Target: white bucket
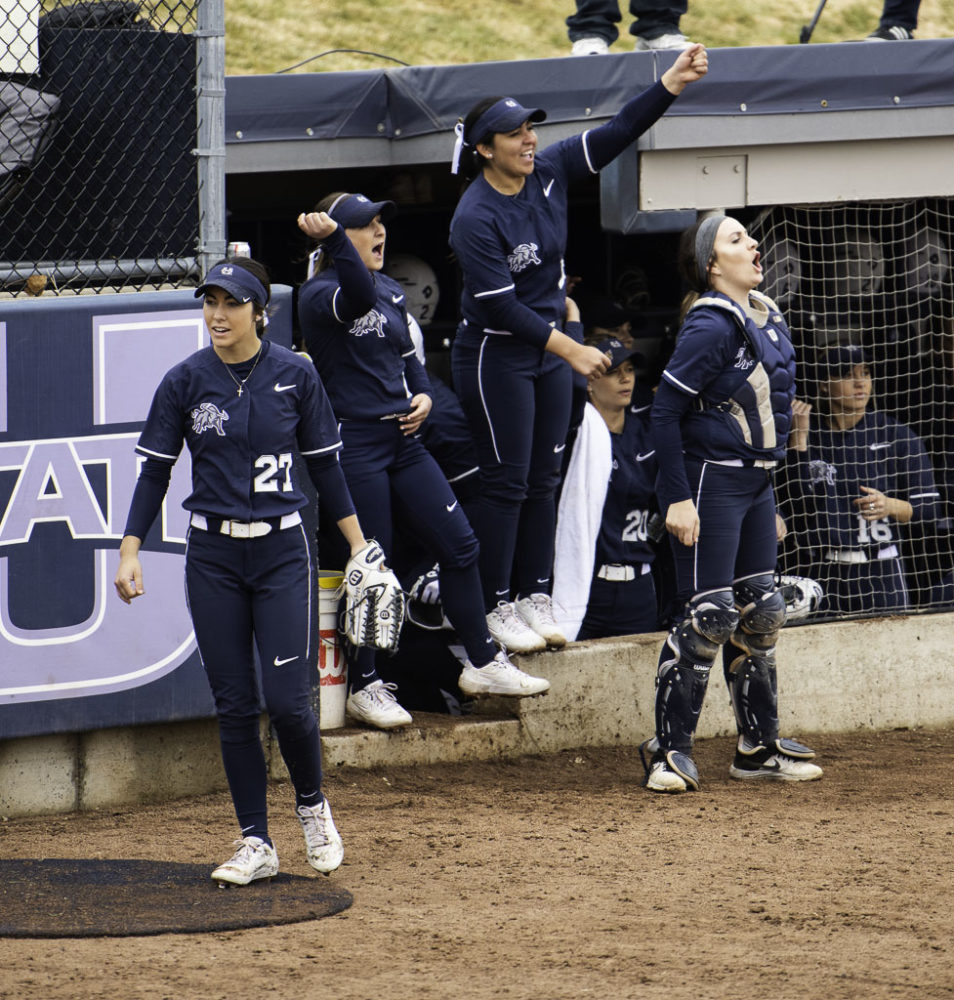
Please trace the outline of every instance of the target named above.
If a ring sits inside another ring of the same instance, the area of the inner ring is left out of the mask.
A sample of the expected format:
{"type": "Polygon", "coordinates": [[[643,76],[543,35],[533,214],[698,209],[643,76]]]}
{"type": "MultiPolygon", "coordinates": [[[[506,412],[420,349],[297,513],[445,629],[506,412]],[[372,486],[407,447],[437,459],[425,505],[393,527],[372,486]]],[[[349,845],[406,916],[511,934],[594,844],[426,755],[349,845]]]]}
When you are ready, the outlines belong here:
{"type": "Polygon", "coordinates": [[[319,728],[325,730],[344,727],[346,719],[345,708],[347,693],[347,666],[342,647],[337,631],[338,607],[343,585],[343,575],[341,571],[319,570],[318,579],[319,657],[319,728]]]}

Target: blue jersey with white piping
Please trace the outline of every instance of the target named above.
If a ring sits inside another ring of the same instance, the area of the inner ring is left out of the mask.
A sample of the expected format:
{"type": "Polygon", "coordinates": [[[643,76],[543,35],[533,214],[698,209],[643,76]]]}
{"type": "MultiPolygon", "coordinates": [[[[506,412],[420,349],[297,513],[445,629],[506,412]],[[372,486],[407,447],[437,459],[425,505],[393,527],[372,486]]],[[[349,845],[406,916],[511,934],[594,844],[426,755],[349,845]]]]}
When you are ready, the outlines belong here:
{"type": "Polygon", "coordinates": [[[186,509],[216,518],[249,521],[286,515],[305,506],[308,500],[300,485],[293,455],[316,456],[337,452],[341,447],[335,415],[311,361],[279,345],[264,339],[260,357],[238,393],[235,379],[211,346],[198,351],[167,372],[155,394],[136,449],[143,457],[174,464],[185,442],[192,456],[192,492],[183,504],[186,509]]]}
{"type": "Polygon", "coordinates": [[[450,244],[463,271],[462,316],[466,324],[459,329],[458,336],[482,336],[485,330],[508,333],[541,349],[552,332],[552,324],[562,324],[566,297],[564,260],[567,238],[567,190],[571,182],[597,173],[658,119],[675,98],[658,82],[633,99],[607,124],[550,145],[534,156],[534,169],[516,195],[501,194],[480,175],[473,180],[460,199],[450,226],[450,244]]]}

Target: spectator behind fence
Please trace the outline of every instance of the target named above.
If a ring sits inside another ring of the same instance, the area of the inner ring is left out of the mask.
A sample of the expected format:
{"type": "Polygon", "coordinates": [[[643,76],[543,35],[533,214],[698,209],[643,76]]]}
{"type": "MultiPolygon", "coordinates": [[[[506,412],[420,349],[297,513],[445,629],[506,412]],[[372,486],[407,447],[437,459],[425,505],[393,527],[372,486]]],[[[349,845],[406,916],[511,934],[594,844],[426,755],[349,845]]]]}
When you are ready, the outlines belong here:
{"type": "Polygon", "coordinates": [[[453,169],[461,167],[472,180],[462,194],[451,223],[450,242],[463,272],[462,321],[452,348],[453,381],[470,423],[480,465],[481,501],[475,527],[479,540],[485,611],[493,634],[505,647],[523,652],[566,643],[552,618],[551,589],[556,498],[571,412],[573,370],[589,377],[602,375],[610,361],[600,352],[581,343],[582,330],[566,327],[565,258],[569,186],[606,166],[664,114],[679,92],[708,71],[705,47],[696,44],[678,55],[657,82],[632,99],[607,123],[538,151],[535,125],[546,117],[542,109],[527,109],[511,98],[486,98],[476,104],[457,127],[453,169]],[[516,582],[516,607],[510,596],[513,578],[516,582]]]}
{"type": "Polygon", "coordinates": [[[784,488],[797,512],[796,525],[814,552],[815,566],[810,573],[825,590],[824,610],[835,614],[902,612],[911,607],[901,556],[904,545],[904,525],[914,522],[924,525],[937,520],[939,496],[932,467],[922,442],[908,427],[885,414],[869,408],[872,395],[872,370],[861,347],[848,346],[829,349],[818,362],[818,397],[814,414],[805,406],[793,432],[793,447],[797,462],[784,468],[784,488]]]}
{"type": "MultiPolygon", "coordinates": [[[[305,345],[325,383],[341,428],[343,447],[341,462],[359,516],[366,530],[389,551],[396,516],[440,564],[443,609],[456,631],[469,659],[458,682],[464,693],[524,696],[547,691],[550,682],[519,671],[494,644],[483,611],[476,539],[460,504],[432,455],[423,446],[418,433],[432,406],[430,382],[411,341],[402,285],[382,273],[386,238],[385,222],[396,210],[392,201],[374,202],[359,194],[336,192],[322,199],[314,212],[300,215],[297,225],[323,247],[313,275],[302,286],[299,297],[299,318],[305,345]]],[[[374,650],[347,648],[350,693],[345,712],[357,720],[384,730],[411,723],[411,718],[376,672],[374,650]]]]}
{"type": "Polygon", "coordinates": [[[653,403],[652,422],[660,473],[657,494],[671,538],[679,597],[684,607],[660,653],[656,694],[656,735],[643,746],[654,751],[647,768],[647,787],[656,792],[678,793],[699,787],[698,770],[691,756],[695,731],[713,664],[720,650],[738,731],[737,751],[729,773],[734,779],[806,781],[822,776],[811,749],[779,736],[775,647],[785,616],[785,601],[775,583],[778,542],[772,470],[785,455],[795,383],[795,355],[787,327],[774,302],[754,291],[763,278],[757,244],[736,219],[714,214],[683,233],[679,251],[680,270],[691,291],[684,320],[653,403]]]}
{"type": "MultiPolygon", "coordinates": [[[[634,19],[629,31],[635,38],[635,51],[682,50],[691,43],[680,30],[680,19],[687,11],[687,0],[630,0],[629,9],[634,19]]],[[[568,37],[572,43],[571,54],[575,56],[607,54],[610,46],[620,37],[616,25],[621,21],[620,0],[577,0],[575,13],[567,17],[568,37]]]]}
{"type": "Polygon", "coordinates": [[[634,402],[637,354],[614,337],[593,344],[611,358],[611,367],[601,380],[590,380],[582,424],[576,437],[560,497],[556,535],[553,602],[556,619],[569,641],[655,631],[658,626],[657,600],[651,569],[654,555],[649,536],[649,519],[655,507],[654,493],[657,468],[649,421],[651,393],[644,389],[634,402]]]}

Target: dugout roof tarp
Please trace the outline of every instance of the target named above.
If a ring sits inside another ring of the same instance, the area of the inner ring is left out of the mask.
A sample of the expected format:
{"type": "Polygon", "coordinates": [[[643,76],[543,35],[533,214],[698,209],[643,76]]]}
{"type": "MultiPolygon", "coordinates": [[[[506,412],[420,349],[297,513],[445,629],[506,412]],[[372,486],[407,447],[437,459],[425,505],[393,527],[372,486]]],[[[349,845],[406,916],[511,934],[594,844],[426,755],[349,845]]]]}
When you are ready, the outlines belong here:
{"type": "MultiPolygon", "coordinates": [[[[625,100],[657,78],[673,60],[670,53],[627,53],[605,57],[569,58],[325,73],[283,74],[228,77],[226,93],[226,141],[230,144],[352,138],[402,139],[448,132],[476,99],[493,94],[508,94],[530,107],[545,107],[549,123],[587,122],[609,118],[625,100]]],[[[800,45],[710,50],[710,73],[702,85],[690,87],[668,112],[668,116],[787,115],[954,106],[954,39],[896,43],[844,43],[833,45],[800,45]]]]}

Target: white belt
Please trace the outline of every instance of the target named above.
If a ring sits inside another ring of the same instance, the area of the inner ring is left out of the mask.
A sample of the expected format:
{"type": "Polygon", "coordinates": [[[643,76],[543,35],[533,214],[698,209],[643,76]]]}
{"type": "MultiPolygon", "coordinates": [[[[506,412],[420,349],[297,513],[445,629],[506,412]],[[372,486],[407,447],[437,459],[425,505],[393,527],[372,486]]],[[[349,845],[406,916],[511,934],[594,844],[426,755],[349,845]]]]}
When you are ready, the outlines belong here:
{"type": "MultiPolygon", "coordinates": [[[[825,556],[826,561],[848,564],[861,564],[869,562],[869,556],[862,550],[840,549],[840,550],[827,550],[825,556]]],[[[874,557],[878,560],[890,559],[899,557],[899,552],[896,546],[892,545],[879,550],[874,557]]]]}
{"type": "Polygon", "coordinates": [[[644,575],[650,572],[652,564],[644,563],[637,566],[616,564],[605,564],[599,567],[596,573],[596,577],[612,582],[625,582],[632,581],[638,575],[644,575]]]}
{"type": "MultiPolygon", "coordinates": [[[[235,520],[222,520],[218,530],[220,534],[235,538],[246,539],[262,537],[270,533],[274,525],[281,531],[301,524],[301,513],[297,511],[272,521],[258,521],[246,522],[235,520]]],[[[191,526],[199,530],[209,531],[209,519],[204,515],[197,513],[192,513],[190,520],[191,526]]]]}

